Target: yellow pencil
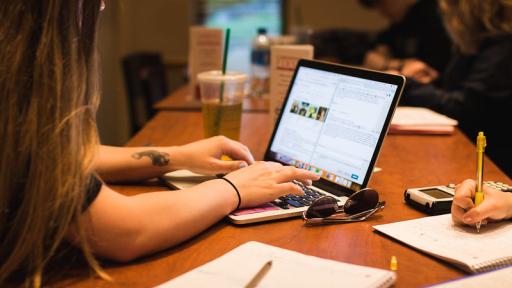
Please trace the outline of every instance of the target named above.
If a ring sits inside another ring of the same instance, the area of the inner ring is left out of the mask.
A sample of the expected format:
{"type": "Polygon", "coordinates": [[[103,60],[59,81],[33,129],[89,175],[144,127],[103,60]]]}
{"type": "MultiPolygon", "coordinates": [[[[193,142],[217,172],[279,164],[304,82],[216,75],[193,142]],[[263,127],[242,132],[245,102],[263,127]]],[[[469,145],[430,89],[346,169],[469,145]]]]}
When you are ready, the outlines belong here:
{"type": "MultiPolygon", "coordinates": [[[[474,203],[475,201],[475,207],[481,204],[484,199],[484,195],[482,186],[483,184],[484,157],[484,153],[486,145],[486,138],[483,132],[479,132],[477,138],[476,144],[477,150],[476,148],[477,156],[477,180],[476,187],[474,203]]],[[[478,232],[479,232],[481,224],[481,220],[475,224],[478,232]]]]}

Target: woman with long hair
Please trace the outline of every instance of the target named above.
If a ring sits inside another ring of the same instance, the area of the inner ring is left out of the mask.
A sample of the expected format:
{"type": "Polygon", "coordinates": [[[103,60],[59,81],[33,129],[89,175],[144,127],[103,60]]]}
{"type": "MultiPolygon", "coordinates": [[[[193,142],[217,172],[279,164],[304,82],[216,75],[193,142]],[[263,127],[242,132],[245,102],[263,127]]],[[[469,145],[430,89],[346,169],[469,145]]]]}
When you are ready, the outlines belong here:
{"type": "Polygon", "coordinates": [[[510,129],[510,112],[512,105],[512,0],[440,0],[440,6],[446,27],[455,45],[456,50],[440,84],[428,83],[433,80],[430,76],[430,68],[424,63],[410,63],[405,65],[401,72],[406,76],[410,76],[401,104],[427,107],[458,120],[460,129],[471,139],[476,139],[477,131],[484,131],[487,137],[488,143],[486,151],[493,161],[508,175],[512,177],[512,152],[511,148],[512,136],[510,129]]]}
{"type": "Polygon", "coordinates": [[[95,116],[99,100],[99,90],[95,44],[97,23],[103,4],[101,0],[15,0],[0,3],[0,17],[3,23],[0,28],[0,94],[0,201],[0,286],[15,274],[24,274],[27,286],[42,286],[45,266],[56,253],[61,243],[67,241],[81,248],[90,266],[102,277],[109,278],[101,270],[93,256],[98,256],[120,261],[127,261],[180,243],[205,229],[238,207],[252,206],[269,201],[286,194],[302,194],[301,189],[290,181],[295,180],[308,184],[319,177],[310,172],[269,162],[255,162],[246,146],[223,137],[216,137],[181,146],[165,147],[120,148],[101,146],[98,140],[95,116]],[[146,193],[130,197],[119,194],[109,188],[104,182],[149,179],[179,168],[202,173],[228,173],[225,179],[212,180],[183,191],[146,193]],[[235,161],[220,161],[220,155],[229,155],[235,161]]]}

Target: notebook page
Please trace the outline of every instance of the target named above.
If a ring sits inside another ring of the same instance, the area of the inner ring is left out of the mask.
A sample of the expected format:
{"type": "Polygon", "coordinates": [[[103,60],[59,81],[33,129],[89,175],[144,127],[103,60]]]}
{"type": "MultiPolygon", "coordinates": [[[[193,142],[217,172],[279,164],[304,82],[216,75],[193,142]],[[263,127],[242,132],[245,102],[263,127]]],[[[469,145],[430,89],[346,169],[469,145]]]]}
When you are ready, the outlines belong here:
{"type": "Polygon", "coordinates": [[[512,243],[508,240],[512,239],[512,223],[508,222],[494,223],[487,224],[480,229],[480,233],[477,232],[475,227],[457,225],[453,224],[450,214],[428,217],[388,224],[374,226],[373,228],[406,244],[450,262],[457,264],[462,264],[468,267],[461,267],[472,273],[478,265],[487,262],[492,262],[499,259],[512,258],[512,243]]]}
{"type": "Polygon", "coordinates": [[[504,288],[510,288],[512,281],[512,268],[506,268],[495,271],[481,274],[477,276],[466,277],[462,279],[448,282],[433,286],[433,288],[479,288],[483,287],[504,288]]]}
{"type": "Polygon", "coordinates": [[[334,261],[306,255],[292,251],[256,242],[248,242],[238,247],[226,254],[200,267],[159,286],[160,288],[183,287],[244,287],[268,260],[272,260],[272,267],[257,287],[303,287],[307,288],[316,287],[389,287],[394,282],[395,274],[389,271],[334,261]]]}

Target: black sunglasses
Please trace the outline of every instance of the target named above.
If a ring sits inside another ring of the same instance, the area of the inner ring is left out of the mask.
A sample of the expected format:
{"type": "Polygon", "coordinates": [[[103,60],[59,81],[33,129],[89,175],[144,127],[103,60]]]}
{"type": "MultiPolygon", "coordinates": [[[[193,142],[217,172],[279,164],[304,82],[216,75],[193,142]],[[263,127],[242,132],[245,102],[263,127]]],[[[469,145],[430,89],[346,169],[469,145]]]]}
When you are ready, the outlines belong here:
{"type": "Polygon", "coordinates": [[[384,208],[386,202],[379,202],[379,193],[375,190],[370,188],[366,188],[352,194],[347,200],[343,206],[344,207],[339,207],[337,199],[331,196],[324,196],[315,200],[303,214],[303,218],[308,225],[333,223],[352,222],[362,221],[366,219],[384,208]]]}

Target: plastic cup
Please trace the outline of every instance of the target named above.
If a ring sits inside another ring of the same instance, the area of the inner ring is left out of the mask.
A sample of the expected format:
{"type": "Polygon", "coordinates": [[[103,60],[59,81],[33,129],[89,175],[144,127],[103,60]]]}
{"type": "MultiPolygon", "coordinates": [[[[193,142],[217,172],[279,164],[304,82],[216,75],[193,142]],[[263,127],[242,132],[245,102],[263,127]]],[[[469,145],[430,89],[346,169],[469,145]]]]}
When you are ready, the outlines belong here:
{"type": "Polygon", "coordinates": [[[245,85],[247,80],[247,75],[240,72],[236,72],[230,71],[223,75],[221,71],[215,70],[198,74],[199,87],[200,85],[204,132],[206,138],[218,135],[223,135],[234,140],[239,140],[240,136],[241,117],[242,111],[242,105],[245,85]]]}

